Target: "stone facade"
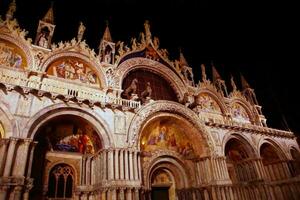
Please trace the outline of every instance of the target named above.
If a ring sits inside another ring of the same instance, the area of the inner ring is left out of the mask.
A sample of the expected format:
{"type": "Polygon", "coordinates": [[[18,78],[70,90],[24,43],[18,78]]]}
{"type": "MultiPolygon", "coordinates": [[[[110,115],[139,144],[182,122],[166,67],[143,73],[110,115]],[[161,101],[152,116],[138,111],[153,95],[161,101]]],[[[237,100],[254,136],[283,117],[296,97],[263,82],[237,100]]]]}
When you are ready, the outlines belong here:
{"type": "Polygon", "coordinates": [[[204,65],[202,65],[202,80],[196,84],[193,79],[193,73],[181,52],[179,60],[171,61],[168,57],[167,50],[159,48],[159,40],[151,35],[149,22],[145,22],[145,31],[141,33],[140,40],[132,38],[130,47],[121,42],[113,43],[108,26],[100,43],[100,50],[98,56],[82,39],[85,28],[81,22],[78,32],[77,39],[57,44],[50,43],[55,28],[52,7],[40,22],[34,44],[30,38],[26,38],[26,31],[21,29],[13,15],[16,5],[12,3],[5,19],[0,19],[0,200],[16,199],[48,199],[117,200],[162,199],[164,194],[171,200],[206,199],[300,199],[300,150],[293,133],[267,127],[266,120],[256,99],[254,91],[242,76],[243,89],[239,92],[232,77],[231,82],[233,90],[228,94],[225,83],[213,65],[213,81],[207,78],[204,65]]]}

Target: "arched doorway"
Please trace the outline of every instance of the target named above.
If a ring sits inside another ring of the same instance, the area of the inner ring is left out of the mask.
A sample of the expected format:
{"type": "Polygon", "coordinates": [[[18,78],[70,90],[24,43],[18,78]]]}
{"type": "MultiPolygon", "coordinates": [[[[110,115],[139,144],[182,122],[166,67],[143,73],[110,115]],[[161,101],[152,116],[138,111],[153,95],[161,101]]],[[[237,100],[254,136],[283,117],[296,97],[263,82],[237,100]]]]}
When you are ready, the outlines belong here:
{"type": "MultiPolygon", "coordinates": [[[[72,187],[76,187],[76,184],[80,184],[80,176],[75,177],[74,174],[76,173],[80,174],[82,156],[88,154],[93,154],[103,148],[103,143],[99,133],[95,130],[93,125],[83,118],[75,115],[66,114],[64,115],[60,115],[50,119],[40,126],[35,135],[34,140],[38,142],[34,154],[32,176],[34,179],[34,187],[31,193],[31,199],[41,199],[42,196],[47,197],[50,195],[53,199],[53,192],[47,190],[52,188],[49,186],[50,180],[54,181],[53,170],[59,170],[53,167],[53,165],[62,162],[73,167],[73,171],[69,170],[70,174],[64,183],[69,185],[70,181],[70,175],[72,178],[72,187]]],[[[66,170],[71,168],[60,165],[59,169],[64,169],[66,170]]],[[[65,196],[71,190],[66,190],[65,196]]],[[[56,183],[63,183],[60,180],[56,183]]],[[[60,195],[62,193],[56,193],[60,195]]],[[[62,178],[58,179],[62,180],[62,178]]]]}
{"type": "Polygon", "coordinates": [[[62,163],[55,165],[51,170],[48,176],[49,177],[48,184],[48,194],[47,196],[49,200],[54,199],[63,199],[67,200],[68,199],[72,199],[73,195],[74,187],[75,178],[76,180],[74,169],[70,166],[66,164],[62,163]]]}
{"type": "Polygon", "coordinates": [[[165,113],[157,113],[150,117],[144,125],[139,138],[142,160],[141,158],[144,174],[144,184],[146,185],[149,192],[149,197],[153,200],[158,199],[163,200],[187,199],[191,199],[191,187],[196,181],[196,176],[192,166],[193,166],[195,160],[203,156],[208,156],[208,146],[205,139],[198,129],[194,127],[191,123],[184,118],[175,114],[165,113]]]}
{"type": "Polygon", "coordinates": [[[283,154],[280,150],[278,146],[277,146],[272,143],[266,142],[261,145],[260,150],[260,155],[262,159],[262,162],[264,166],[267,173],[268,179],[272,181],[282,180],[287,178],[290,177],[290,170],[288,166],[288,164],[284,158],[283,154]]]}
{"type": "Polygon", "coordinates": [[[300,153],[297,149],[293,148],[291,148],[290,152],[293,160],[292,161],[292,166],[293,176],[299,176],[300,174],[300,153]]]}
{"type": "Polygon", "coordinates": [[[232,183],[247,182],[254,180],[257,178],[257,173],[249,158],[254,157],[252,148],[251,147],[244,139],[238,137],[238,136],[234,136],[228,140],[225,146],[225,152],[226,160],[229,176],[232,182],[232,183]]]}

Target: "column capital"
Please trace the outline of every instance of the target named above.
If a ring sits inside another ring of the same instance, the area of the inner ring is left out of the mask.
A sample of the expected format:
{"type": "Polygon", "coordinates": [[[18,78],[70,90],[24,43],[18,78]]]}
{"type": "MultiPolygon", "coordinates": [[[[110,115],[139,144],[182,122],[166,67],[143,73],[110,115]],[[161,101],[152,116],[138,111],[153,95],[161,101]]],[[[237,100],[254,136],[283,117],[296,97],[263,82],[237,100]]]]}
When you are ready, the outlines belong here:
{"type": "Polygon", "coordinates": [[[7,138],[1,138],[0,141],[0,146],[4,145],[8,145],[9,143],[9,139],[7,138]]]}

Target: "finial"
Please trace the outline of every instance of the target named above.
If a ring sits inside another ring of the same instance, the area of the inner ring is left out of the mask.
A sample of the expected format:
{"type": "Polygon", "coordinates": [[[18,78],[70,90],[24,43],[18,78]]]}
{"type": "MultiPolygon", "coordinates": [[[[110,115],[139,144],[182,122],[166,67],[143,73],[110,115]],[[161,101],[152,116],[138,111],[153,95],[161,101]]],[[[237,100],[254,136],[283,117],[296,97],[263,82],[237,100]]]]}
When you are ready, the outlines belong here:
{"type": "Polygon", "coordinates": [[[79,43],[82,39],[83,37],[83,35],[84,33],[86,28],[82,22],[80,21],[78,30],[77,39],[79,43]]]}
{"type": "Polygon", "coordinates": [[[144,24],[145,31],[146,41],[148,44],[151,40],[151,36],[152,38],[150,28],[150,24],[148,20],[146,20],[144,24]]]}
{"type": "Polygon", "coordinates": [[[205,65],[203,64],[201,64],[202,78],[203,83],[204,82],[207,81],[207,78],[205,70],[205,65]]]}
{"type": "Polygon", "coordinates": [[[233,76],[231,74],[231,85],[233,89],[233,91],[237,91],[237,88],[235,83],[234,80],[233,76]]]}
{"type": "Polygon", "coordinates": [[[54,19],[53,10],[53,6],[54,4],[52,0],[51,5],[49,9],[46,14],[42,20],[42,21],[52,24],[54,24],[54,19]]]}
{"type": "Polygon", "coordinates": [[[13,19],[13,16],[16,10],[16,4],[15,0],[13,0],[9,5],[8,12],[7,10],[6,16],[6,20],[9,20],[13,19]]]}

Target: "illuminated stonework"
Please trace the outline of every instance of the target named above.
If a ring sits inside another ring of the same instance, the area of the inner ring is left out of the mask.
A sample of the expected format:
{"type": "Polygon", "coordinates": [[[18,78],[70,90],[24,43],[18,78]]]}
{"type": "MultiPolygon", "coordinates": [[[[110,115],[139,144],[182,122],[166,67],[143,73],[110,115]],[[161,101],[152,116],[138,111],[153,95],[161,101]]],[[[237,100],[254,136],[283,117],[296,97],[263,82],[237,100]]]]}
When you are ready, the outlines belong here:
{"type": "Polygon", "coordinates": [[[293,133],[269,128],[258,104],[254,92],[242,76],[243,88],[240,92],[231,78],[232,92],[227,91],[226,84],[214,67],[212,81],[206,76],[205,65],[201,66],[202,80],[195,84],[192,70],[181,52],[178,60],[169,60],[167,49],[160,49],[158,37],[152,37],[149,21],[144,23],[145,31],[140,34],[140,39],[132,38],[130,46],[121,41],[117,43],[113,42],[107,25],[100,43],[98,54],[86,44],[83,38],[85,29],[84,25],[80,23],[77,37],[67,42],[51,43],[55,27],[52,7],[39,23],[36,39],[33,44],[31,39],[26,37],[26,31],[21,29],[13,15],[16,5],[12,2],[5,20],[0,21],[0,200],[15,199],[60,199],[145,200],[168,199],[172,200],[229,199],[300,199],[300,193],[300,150],[293,133]]]}

